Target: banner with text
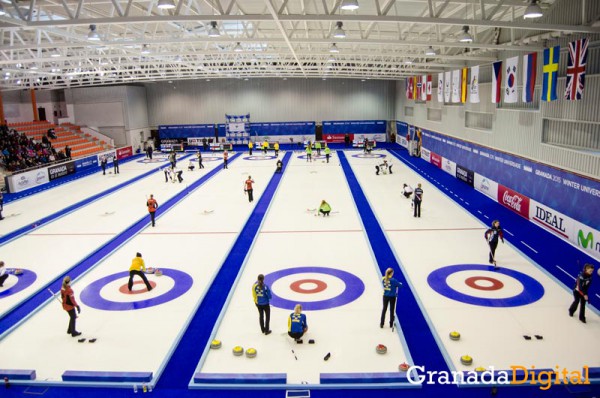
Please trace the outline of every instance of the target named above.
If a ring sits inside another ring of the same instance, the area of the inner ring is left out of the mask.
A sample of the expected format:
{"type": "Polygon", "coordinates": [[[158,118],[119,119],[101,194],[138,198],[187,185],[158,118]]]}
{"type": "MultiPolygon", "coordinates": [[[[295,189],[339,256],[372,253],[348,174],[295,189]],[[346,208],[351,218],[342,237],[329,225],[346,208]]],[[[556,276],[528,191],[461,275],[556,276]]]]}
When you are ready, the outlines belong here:
{"type": "Polygon", "coordinates": [[[186,138],[189,137],[215,137],[215,124],[192,124],[190,125],[159,125],[159,135],[160,139],[186,138]]]}
{"type": "MultiPolygon", "coordinates": [[[[533,199],[594,229],[600,230],[600,181],[573,174],[562,170],[461,140],[428,130],[422,129],[423,147],[445,158],[460,162],[461,166],[473,171],[489,181],[493,181],[510,188],[524,196],[533,199]]],[[[429,161],[428,154],[424,155],[422,150],[423,158],[429,161]]],[[[475,182],[476,190],[478,185],[476,177],[475,182]]]]}

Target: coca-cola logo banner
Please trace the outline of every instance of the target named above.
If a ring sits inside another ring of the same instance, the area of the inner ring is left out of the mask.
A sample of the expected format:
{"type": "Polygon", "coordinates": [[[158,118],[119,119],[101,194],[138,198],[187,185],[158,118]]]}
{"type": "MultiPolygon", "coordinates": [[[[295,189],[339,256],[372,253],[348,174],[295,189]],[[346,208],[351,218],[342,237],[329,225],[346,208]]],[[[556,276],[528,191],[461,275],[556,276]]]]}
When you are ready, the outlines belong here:
{"type": "Polygon", "coordinates": [[[523,195],[504,186],[499,184],[498,189],[498,196],[497,201],[506,207],[510,209],[524,217],[524,218],[529,219],[529,213],[530,199],[523,195]]]}

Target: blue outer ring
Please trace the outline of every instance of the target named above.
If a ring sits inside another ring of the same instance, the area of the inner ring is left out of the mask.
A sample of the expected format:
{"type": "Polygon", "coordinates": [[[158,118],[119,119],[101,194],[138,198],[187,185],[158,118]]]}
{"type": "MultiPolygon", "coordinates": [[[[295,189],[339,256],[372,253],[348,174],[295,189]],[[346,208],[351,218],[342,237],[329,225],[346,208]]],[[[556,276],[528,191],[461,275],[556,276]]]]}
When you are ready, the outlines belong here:
{"type": "Polygon", "coordinates": [[[247,156],[242,159],[249,160],[258,161],[267,160],[271,160],[276,159],[279,157],[272,155],[264,155],[260,156],[254,155],[250,155],[252,156],[247,156]]]}
{"type": "MultiPolygon", "coordinates": [[[[221,161],[223,160],[221,157],[211,156],[207,156],[202,158],[203,162],[210,162],[217,161],[221,161]]],[[[197,163],[198,162],[198,158],[192,158],[194,159],[190,159],[193,163],[197,163]]]]}
{"type": "MultiPolygon", "coordinates": [[[[311,159],[326,159],[326,155],[322,154],[323,155],[311,155],[311,159]]],[[[300,155],[296,157],[299,159],[307,159],[307,155],[306,154],[304,155],[300,155]]]]}
{"type": "Polygon", "coordinates": [[[167,160],[169,159],[165,156],[166,157],[158,157],[150,159],[145,158],[137,161],[137,163],[152,164],[157,163],[161,163],[169,161],[167,160]]]}
{"type": "Polygon", "coordinates": [[[6,297],[10,296],[19,292],[27,288],[33,284],[37,278],[37,274],[35,272],[24,269],[22,269],[23,273],[17,276],[17,283],[8,289],[0,291],[0,299],[6,297]]]}
{"type": "Polygon", "coordinates": [[[535,302],[542,298],[545,292],[543,286],[533,278],[523,273],[510,269],[502,268],[492,271],[495,273],[503,274],[516,279],[523,284],[524,288],[523,292],[512,297],[504,298],[486,298],[468,295],[457,291],[450,287],[447,282],[447,278],[452,274],[456,272],[473,270],[478,271],[490,271],[490,267],[485,265],[473,264],[461,264],[443,267],[430,273],[427,279],[429,286],[438,293],[450,299],[468,304],[489,307],[513,307],[527,305],[535,302]]]}
{"type": "Polygon", "coordinates": [[[304,310],[325,310],[341,306],[348,304],[357,299],[362,295],[365,289],[365,285],[357,276],[342,270],[323,267],[297,267],[274,272],[265,276],[265,282],[269,285],[281,278],[290,275],[302,273],[320,273],[334,276],[342,280],[345,284],[345,288],[343,292],[337,296],[326,300],[305,302],[299,301],[293,301],[282,298],[272,291],[272,297],[270,304],[276,307],[293,311],[296,304],[301,304],[304,310]]]}
{"type": "Polygon", "coordinates": [[[352,157],[359,158],[384,158],[388,156],[384,154],[366,154],[362,153],[364,154],[358,154],[352,155],[352,157]]]}
{"type": "Polygon", "coordinates": [[[100,290],[107,284],[115,280],[129,277],[129,271],[121,272],[104,277],[93,282],[84,289],[80,296],[81,301],[86,305],[95,309],[111,311],[122,311],[137,310],[151,307],[171,301],[186,293],[193,286],[193,279],[189,274],[175,269],[161,268],[162,274],[172,278],[175,282],[174,287],[169,291],[159,296],[153,298],[130,302],[117,302],[105,299],[100,294],[100,290]]]}

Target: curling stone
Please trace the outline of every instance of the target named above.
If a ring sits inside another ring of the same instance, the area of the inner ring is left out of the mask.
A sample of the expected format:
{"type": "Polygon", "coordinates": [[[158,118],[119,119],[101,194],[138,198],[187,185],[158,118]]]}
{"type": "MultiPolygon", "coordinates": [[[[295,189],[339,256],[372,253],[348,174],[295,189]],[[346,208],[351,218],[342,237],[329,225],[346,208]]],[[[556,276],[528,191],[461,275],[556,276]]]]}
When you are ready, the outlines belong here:
{"type": "Polygon", "coordinates": [[[455,341],[460,340],[461,335],[460,334],[460,333],[456,331],[453,331],[449,333],[449,335],[450,339],[455,341]]]}
{"type": "Polygon", "coordinates": [[[22,269],[18,269],[18,268],[14,270],[14,275],[21,275],[23,274],[23,270],[22,269]]]}
{"type": "Polygon", "coordinates": [[[473,358],[468,355],[462,355],[460,359],[462,364],[467,366],[472,365],[473,361],[473,358]]]}
{"type": "Polygon", "coordinates": [[[483,367],[478,367],[474,369],[476,372],[480,373],[486,371],[487,369],[483,367]]]}
{"type": "Polygon", "coordinates": [[[257,350],[254,348],[248,348],[246,351],[246,357],[251,358],[257,357],[256,356],[257,354],[257,350]]]}
{"type": "Polygon", "coordinates": [[[145,273],[148,274],[153,274],[155,273],[155,269],[151,267],[147,267],[149,268],[146,268],[145,273]]]}
{"type": "Polygon", "coordinates": [[[387,348],[386,346],[382,344],[378,344],[376,347],[376,352],[379,354],[386,354],[387,352],[387,348]]]}
{"type": "Polygon", "coordinates": [[[399,365],[399,370],[403,372],[409,371],[408,370],[410,366],[405,362],[404,362],[399,365]]]}
{"type": "Polygon", "coordinates": [[[221,348],[222,344],[220,340],[216,340],[216,339],[212,341],[210,347],[212,349],[217,349],[221,348]]]}
{"type": "Polygon", "coordinates": [[[158,277],[163,275],[163,273],[160,269],[156,269],[155,273],[155,277],[156,276],[158,277]]]}
{"type": "Polygon", "coordinates": [[[234,356],[239,356],[243,355],[244,351],[243,347],[239,346],[235,346],[232,351],[234,356]]]}

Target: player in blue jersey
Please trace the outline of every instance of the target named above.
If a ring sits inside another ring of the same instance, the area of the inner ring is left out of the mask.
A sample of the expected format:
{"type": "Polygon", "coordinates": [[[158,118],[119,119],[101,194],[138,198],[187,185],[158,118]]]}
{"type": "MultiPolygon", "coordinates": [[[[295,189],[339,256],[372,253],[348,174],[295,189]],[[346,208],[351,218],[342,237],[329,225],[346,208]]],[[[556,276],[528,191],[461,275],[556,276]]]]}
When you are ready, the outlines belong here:
{"type": "Polygon", "coordinates": [[[380,328],[384,328],[385,318],[386,312],[389,304],[390,312],[390,321],[389,323],[390,327],[393,327],[395,318],[395,309],[396,301],[398,290],[402,285],[399,281],[394,278],[393,277],[394,272],[392,268],[387,268],[385,275],[382,279],[383,293],[383,307],[381,315],[380,328]]]}
{"type": "Polygon", "coordinates": [[[307,332],[308,328],[306,316],[302,312],[302,307],[300,304],[296,304],[294,311],[288,318],[288,335],[293,338],[299,344],[303,342],[301,338],[307,332]]]}
{"type": "Polygon", "coordinates": [[[270,319],[270,300],[272,297],[270,289],[264,282],[264,274],[259,274],[255,283],[252,288],[252,293],[255,304],[259,312],[259,321],[262,333],[266,335],[270,334],[271,330],[269,329],[270,319]]]}

